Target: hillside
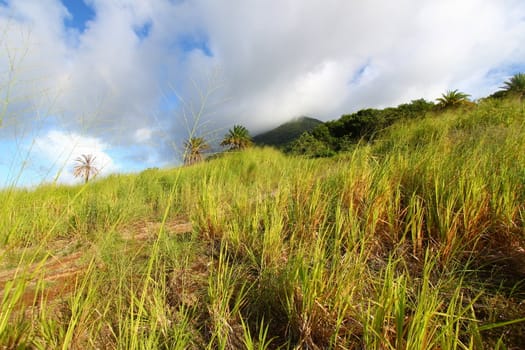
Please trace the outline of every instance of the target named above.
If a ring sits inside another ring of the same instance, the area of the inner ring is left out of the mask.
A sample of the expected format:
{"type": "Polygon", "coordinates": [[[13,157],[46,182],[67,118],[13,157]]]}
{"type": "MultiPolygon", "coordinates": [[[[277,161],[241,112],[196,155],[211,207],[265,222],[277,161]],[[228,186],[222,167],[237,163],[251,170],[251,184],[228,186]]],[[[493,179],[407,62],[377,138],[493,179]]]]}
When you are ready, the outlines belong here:
{"type": "Polygon", "coordinates": [[[253,137],[253,141],[258,145],[263,145],[281,147],[294,140],[299,137],[302,133],[310,131],[322,123],[322,121],[308,117],[300,117],[279,126],[273,129],[253,137]]]}
{"type": "Polygon", "coordinates": [[[362,141],[371,142],[381,135],[385,129],[396,123],[409,120],[419,119],[436,112],[436,109],[438,114],[442,112],[434,103],[423,99],[419,99],[394,107],[390,107],[382,109],[377,109],[369,108],[360,110],[351,114],[344,114],[339,119],[319,124],[308,133],[303,134],[288,145],[285,151],[298,155],[305,155],[313,158],[331,156],[338,152],[343,152],[352,149],[354,145],[362,141]]]}
{"type": "Polygon", "coordinates": [[[519,349],[525,347],[525,152],[525,107],[520,100],[487,100],[468,110],[453,109],[421,117],[398,120],[374,138],[334,157],[316,159],[288,156],[272,148],[255,148],[240,152],[228,152],[218,159],[175,169],[151,169],[136,175],[114,175],[79,186],[42,186],[33,191],[12,189],[0,191],[0,287],[0,344],[6,348],[71,349],[519,349]]]}

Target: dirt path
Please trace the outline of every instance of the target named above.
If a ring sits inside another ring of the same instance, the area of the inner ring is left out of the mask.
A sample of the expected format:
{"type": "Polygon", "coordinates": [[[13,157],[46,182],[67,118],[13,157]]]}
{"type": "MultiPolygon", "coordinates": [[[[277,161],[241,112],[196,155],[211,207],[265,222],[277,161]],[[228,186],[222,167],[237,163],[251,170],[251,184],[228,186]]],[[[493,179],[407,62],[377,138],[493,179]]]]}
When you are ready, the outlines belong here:
{"type": "Polygon", "coordinates": [[[123,229],[121,233],[123,238],[127,240],[131,240],[142,241],[146,240],[155,239],[158,235],[162,228],[165,232],[170,235],[187,233],[192,231],[192,224],[186,220],[178,219],[176,220],[168,221],[163,225],[158,222],[141,222],[133,224],[133,226],[123,229]]]}
{"type": "MultiPolygon", "coordinates": [[[[0,301],[4,294],[6,285],[11,281],[17,278],[24,278],[27,284],[24,293],[21,298],[23,305],[28,306],[35,304],[35,297],[37,297],[37,284],[42,282],[45,287],[43,298],[48,301],[51,301],[65,297],[74,290],[78,279],[86,270],[89,264],[90,259],[87,255],[91,251],[77,251],[66,254],[61,254],[70,242],[65,242],[49,249],[53,252],[43,261],[31,264],[22,268],[19,267],[5,270],[0,272],[0,301]]],[[[192,225],[187,221],[178,219],[167,222],[163,225],[155,222],[138,222],[121,230],[122,239],[136,242],[154,240],[162,228],[166,234],[173,235],[187,233],[192,231],[192,225]]]]}

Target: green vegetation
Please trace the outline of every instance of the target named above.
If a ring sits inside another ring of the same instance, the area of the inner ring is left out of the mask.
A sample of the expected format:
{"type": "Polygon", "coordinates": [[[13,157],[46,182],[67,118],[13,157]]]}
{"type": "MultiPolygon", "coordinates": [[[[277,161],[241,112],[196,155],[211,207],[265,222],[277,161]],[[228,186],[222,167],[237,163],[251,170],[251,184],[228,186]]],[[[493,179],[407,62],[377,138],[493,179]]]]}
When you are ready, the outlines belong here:
{"type": "Polygon", "coordinates": [[[192,165],[199,162],[203,160],[203,152],[210,149],[209,145],[203,137],[191,137],[184,142],[184,154],[183,159],[185,165],[192,165]]]}
{"type": "Polygon", "coordinates": [[[382,109],[364,109],[352,114],[344,115],[338,120],[326,122],[315,127],[312,131],[305,133],[299,138],[291,142],[285,150],[287,152],[296,155],[303,155],[313,157],[322,157],[331,156],[340,152],[346,152],[352,150],[357,143],[364,141],[372,141],[385,129],[396,122],[421,118],[435,110],[436,105],[423,99],[419,99],[394,107],[382,109]]]}
{"type": "Polygon", "coordinates": [[[265,146],[272,146],[280,148],[284,147],[292,141],[300,137],[303,133],[312,131],[316,127],[323,123],[317,119],[306,117],[301,117],[283,124],[267,132],[254,136],[253,140],[258,145],[265,146]]]}
{"type": "MultiPolygon", "coordinates": [[[[312,158],[335,156],[335,152],[324,142],[318,139],[313,135],[309,132],[305,132],[297,139],[289,145],[288,151],[293,154],[306,156],[312,158]]],[[[323,126],[323,129],[320,128],[316,130],[326,130],[323,126]]]]}
{"type": "Polygon", "coordinates": [[[455,108],[468,105],[471,103],[468,99],[470,95],[459,91],[457,90],[449,90],[445,93],[439,98],[437,99],[438,103],[438,107],[442,109],[451,108],[455,108]]]}
{"type": "Polygon", "coordinates": [[[523,73],[519,73],[517,74],[516,74],[510,79],[504,83],[503,90],[504,94],[510,96],[516,96],[522,99],[525,94],[525,74],[523,73]]]}
{"type": "Polygon", "coordinates": [[[351,141],[361,137],[374,142],[357,144],[331,158],[291,157],[269,148],[227,153],[218,159],[172,170],[148,170],[136,175],[114,175],[76,187],[46,185],[33,190],[6,189],[0,193],[1,294],[0,301],[0,342],[5,348],[68,349],[302,349],[499,349],[522,348],[525,343],[525,269],[525,107],[520,100],[488,99],[472,109],[448,109],[441,113],[423,113],[428,103],[419,100],[403,107],[358,113],[318,130],[318,137],[348,136],[351,141]],[[374,115],[382,116],[377,128],[360,135],[349,131],[374,115]],[[405,116],[390,124],[389,113],[405,116]]]}
{"type": "Polygon", "coordinates": [[[517,73],[504,83],[500,90],[494,93],[487,98],[490,99],[494,99],[515,98],[522,99],[525,94],[525,73],[517,73]]]}
{"type": "Polygon", "coordinates": [[[234,125],[233,129],[230,129],[222,141],[220,145],[225,147],[229,147],[229,150],[242,150],[249,147],[253,144],[251,137],[248,130],[244,126],[240,125],[234,125]]]}

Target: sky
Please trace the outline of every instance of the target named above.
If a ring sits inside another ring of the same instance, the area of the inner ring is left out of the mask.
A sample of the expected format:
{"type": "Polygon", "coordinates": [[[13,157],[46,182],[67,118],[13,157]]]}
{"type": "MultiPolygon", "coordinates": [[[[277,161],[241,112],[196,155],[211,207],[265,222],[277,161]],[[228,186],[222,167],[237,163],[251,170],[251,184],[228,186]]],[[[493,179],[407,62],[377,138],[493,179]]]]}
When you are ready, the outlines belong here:
{"type": "Polygon", "coordinates": [[[73,175],[74,160],[83,154],[94,154],[101,175],[136,172],[148,168],[180,165],[183,140],[190,135],[203,136],[211,141],[218,140],[235,124],[242,124],[255,134],[279,125],[293,118],[305,115],[329,121],[363,108],[395,106],[419,98],[434,100],[448,89],[459,89],[476,99],[497,91],[511,75],[525,70],[525,2],[521,0],[369,0],[222,0],[0,0],[0,186],[32,186],[48,182],[71,184],[79,182],[73,175]]]}

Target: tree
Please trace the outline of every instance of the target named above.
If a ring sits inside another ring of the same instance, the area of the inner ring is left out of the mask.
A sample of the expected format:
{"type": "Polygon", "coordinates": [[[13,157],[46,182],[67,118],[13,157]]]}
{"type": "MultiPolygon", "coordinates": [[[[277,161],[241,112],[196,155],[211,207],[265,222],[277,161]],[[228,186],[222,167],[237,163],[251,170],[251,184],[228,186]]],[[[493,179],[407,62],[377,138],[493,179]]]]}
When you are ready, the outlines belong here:
{"type": "Polygon", "coordinates": [[[438,107],[442,109],[453,107],[457,107],[471,104],[468,94],[461,92],[457,90],[449,90],[436,100],[438,103],[438,107]]]}
{"type": "Polygon", "coordinates": [[[290,153],[296,155],[301,155],[306,156],[311,158],[326,157],[333,156],[335,153],[327,144],[322,141],[317,139],[309,132],[305,132],[297,139],[290,144],[290,153]]]}
{"type": "Polygon", "coordinates": [[[222,141],[220,145],[225,147],[229,147],[230,150],[241,150],[251,146],[253,142],[250,135],[248,130],[244,126],[240,125],[234,125],[233,129],[230,129],[222,141]]]}
{"type": "Polygon", "coordinates": [[[86,155],[84,154],[74,160],[78,163],[74,168],[74,177],[81,177],[84,179],[84,183],[88,182],[91,176],[95,177],[99,172],[99,168],[98,170],[94,164],[96,157],[90,154],[86,155]]]}
{"type": "Polygon", "coordinates": [[[523,73],[519,73],[511,77],[508,81],[504,82],[504,86],[502,88],[502,92],[505,96],[510,95],[519,96],[517,97],[522,98],[525,94],[525,74],[523,73]]]}
{"type": "Polygon", "coordinates": [[[427,101],[422,98],[421,99],[413,100],[409,103],[399,104],[395,109],[395,120],[403,118],[411,119],[421,117],[425,115],[426,113],[430,112],[434,109],[435,105],[432,101],[427,101]]]}
{"type": "Polygon", "coordinates": [[[211,148],[210,147],[203,137],[191,137],[186,141],[184,143],[184,165],[192,165],[199,162],[203,160],[203,152],[211,148]]]}

